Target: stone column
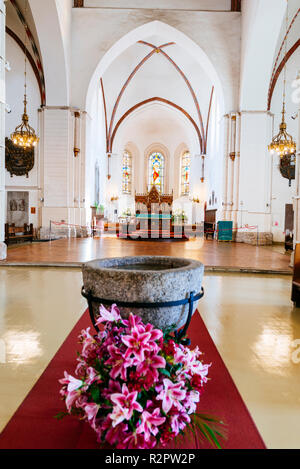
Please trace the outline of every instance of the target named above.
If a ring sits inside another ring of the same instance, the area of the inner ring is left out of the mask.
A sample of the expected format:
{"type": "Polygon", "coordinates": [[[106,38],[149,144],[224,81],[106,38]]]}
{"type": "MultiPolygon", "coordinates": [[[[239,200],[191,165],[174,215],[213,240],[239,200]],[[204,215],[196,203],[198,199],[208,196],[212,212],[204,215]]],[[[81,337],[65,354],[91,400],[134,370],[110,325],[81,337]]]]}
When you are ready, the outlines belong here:
{"type": "Polygon", "coordinates": [[[252,244],[256,244],[257,240],[257,231],[258,229],[259,244],[272,244],[271,221],[271,214],[269,209],[271,188],[271,157],[268,151],[268,146],[272,137],[272,113],[265,111],[241,111],[241,126],[239,186],[239,206],[243,208],[242,219],[242,225],[257,226],[257,230],[246,229],[238,232],[237,236],[237,240],[252,244]]]}
{"type": "Polygon", "coordinates": [[[240,214],[239,209],[240,211],[239,202],[239,190],[240,168],[240,143],[241,121],[239,112],[236,116],[236,138],[235,159],[234,176],[235,184],[233,198],[233,217],[234,225],[237,229],[241,226],[241,222],[239,214],[240,214]]]}
{"type": "Polygon", "coordinates": [[[0,260],[6,259],[7,250],[4,241],[5,236],[4,233],[4,228],[6,217],[6,208],[5,185],[5,124],[4,126],[5,118],[5,8],[4,1],[0,0],[0,260]]]}
{"type": "Polygon", "coordinates": [[[224,130],[225,137],[224,135],[224,156],[223,179],[223,189],[222,212],[222,220],[226,220],[227,219],[228,199],[228,166],[229,164],[228,159],[230,144],[230,134],[231,130],[230,121],[230,117],[228,114],[224,116],[225,121],[224,130]]]}
{"type": "MultiPolygon", "coordinates": [[[[41,205],[40,209],[41,213],[41,238],[48,237],[50,221],[58,222],[62,221],[71,225],[85,225],[86,221],[83,215],[84,210],[84,178],[82,174],[85,169],[82,165],[82,158],[84,162],[85,148],[84,141],[80,130],[83,125],[79,121],[77,128],[78,134],[76,145],[76,151],[74,151],[75,144],[74,139],[75,118],[74,110],[67,107],[53,107],[47,106],[41,110],[40,115],[41,132],[40,139],[40,163],[41,205]]],[[[61,234],[73,234],[77,233],[75,227],[69,229],[65,228],[66,232],[60,231],[61,234]]]]}

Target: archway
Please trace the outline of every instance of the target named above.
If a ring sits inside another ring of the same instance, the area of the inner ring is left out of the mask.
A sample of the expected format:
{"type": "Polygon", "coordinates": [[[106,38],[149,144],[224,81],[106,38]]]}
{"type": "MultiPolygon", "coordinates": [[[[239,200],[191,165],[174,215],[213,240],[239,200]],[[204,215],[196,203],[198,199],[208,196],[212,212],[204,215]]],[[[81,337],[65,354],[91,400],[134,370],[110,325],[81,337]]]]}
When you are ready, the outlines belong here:
{"type": "Polygon", "coordinates": [[[98,86],[99,79],[113,62],[127,49],[132,45],[155,34],[167,39],[170,41],[170,37],[177,44],[187,51],[190,56],[205,69],[214,84],[217,96],[220,103],[221,113],[223,114],[225,107],[223,86],[218,74],[214,66],[209,58],[202,48],[186,35],[177,29],[165,23],[156,20],[138,27],[127,34],[117,41],[105,54],[98,64],[92,75],[88,88],[86,98],[86,110],[89,114],[92,104],[93,96],[98,86]]]}
{"type": "MultiPolygon", "coordinates": [[[[120,187],[120,173],[117,177],[118,183],[114,182],[114,175],[109,167],[116,169],[121,163],[122,145],[117,142],[120,130],[129,119],[145,111],[146,107],[159,104],[170,109],[178,116],[182,126],[189,128],[188,133],[193,135],[191,144],[186,141],[186,146],[193,148],[192,153],[199,156],[213,147],[206,144],[210,119],[214,119],[222,127],[222,116],[225,108],[223,87],[214,66],[202,48],[180,31],[160,21],[154,21],[135,29],[116,42],[105,54],[94,71],[88,87],[86,99],[86,107],[88,118],[88,128],[93,127],[92,131],[87,129],[86,166],[93,165],[94,148],[98,148],[101,161],[101,169],[108,177],[106,181],[106,194],[112,192],[115,200],[118,184],[120,187]],[[156,80],[148,80],[151,69],[160,71],[160,66],[165,66],[165,72],[156,80]],[[96,135],[93,120],[98,120],[99,130],[96,135]],[[174,74],[172,78],[166,79],[171,70],[174,74]],[[135,55],[133,48],[140,47],[135,55]],[[166,55],[165,47],[170,47],[166,55]],[[107,159],[106,153],[112,156],[107,159]],[[106,134],[106,142],[102,139],[106,134]],[[183,63],[178,63],[179,58],[183,63]]],[[[220,172],[223,145],[221,139],[218,143],[217,155],[214,159],[215,173],[220,172]]],[[[199,157],[194,167],[196,171],[195,179],[204,180],[204,175],[201,169],[202,162],[199,157]]],[[[125,135],[123,141],[133,140],[132,135],[125,135]]],[[[219,195],[222,189],[213,187],[219,195]]],[[[144,148],[140,148],[139,154],[144,155],[144,148]]],[[[158,135],[155,141],[160,141],[158,135]]],[[[90,200],[88,194],[85,200],[90,200]]]]}

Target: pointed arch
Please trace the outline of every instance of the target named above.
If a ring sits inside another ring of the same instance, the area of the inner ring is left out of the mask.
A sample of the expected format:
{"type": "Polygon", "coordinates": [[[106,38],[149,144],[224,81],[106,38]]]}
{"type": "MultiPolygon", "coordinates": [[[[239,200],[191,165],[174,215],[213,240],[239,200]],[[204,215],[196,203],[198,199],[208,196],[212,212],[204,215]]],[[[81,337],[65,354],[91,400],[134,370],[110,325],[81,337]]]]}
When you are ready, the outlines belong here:
{"type": "Polygon", "coordinates": [[[203,145],[202,141],[202,137],[199,128],[194,120],[187,111],[173,102],[163,98],[159,97],[154,97],[142,101],[138,103],[126,111],[117,123],[112,133],[111,142],[111,151],[116,134],[120,126],[125,119],[132,113],[139,108],[149,103],[154,102],[161,102],[170,106],[171,106],[179,111],[190,121],[194,128],[197,134],[199,143],[199,148],[201,153],[202,145],[203,145]]]}
{"type": "Polygon", "coordinates": [[[222,82],[214,66],[209,58],[202,48],[185,34],[177,29],[161,21],[155,20],[138,27],[126,34],[115,43],[104,55],[96,67],[91,77],[87,91],[86,98],[86,110],[88,113],[92,106],[92,100],[100,78],[115,59],[131,46],[139,41],[155,35],[160,35],[164,37],[168,37],[178,45],[188,52],[195,61],[203,67],[214,85],[216,94],[220,104],[221,115],[224,111],[224,94],[222,82]]]}

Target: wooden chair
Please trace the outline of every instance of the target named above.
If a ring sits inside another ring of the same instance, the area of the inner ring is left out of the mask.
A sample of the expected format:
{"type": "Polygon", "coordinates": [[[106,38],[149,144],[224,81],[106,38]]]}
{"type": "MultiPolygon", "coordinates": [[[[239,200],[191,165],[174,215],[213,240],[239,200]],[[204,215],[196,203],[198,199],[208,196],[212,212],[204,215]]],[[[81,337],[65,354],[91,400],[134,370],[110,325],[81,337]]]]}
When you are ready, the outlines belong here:
{"type": "Polygon", "coordinates": [[[294,259],[294,268],[293,272],[292,289],[292,293],[291,298],[294,303],[296,307],[300,307],[300,244],[296,244],[295,248],[294,259]]]}

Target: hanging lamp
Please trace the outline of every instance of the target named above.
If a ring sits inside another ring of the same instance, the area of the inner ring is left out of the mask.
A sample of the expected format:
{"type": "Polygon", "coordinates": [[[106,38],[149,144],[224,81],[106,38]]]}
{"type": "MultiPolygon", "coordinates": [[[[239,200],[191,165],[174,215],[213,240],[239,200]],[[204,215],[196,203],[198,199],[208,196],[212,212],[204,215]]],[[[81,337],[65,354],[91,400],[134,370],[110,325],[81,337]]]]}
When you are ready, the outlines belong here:
{"type": "MultiPolygon", "coordinates": [[[[291,135],[287,131],[287,125],[285,121],[285,116],[286,86],[286,66],[287,60],[286,60],[284,66],[283,94],[282,120],[279,127],[279,133],[273,137],[272,141],[268,147],[271,154],[277,153],[281,158],[286,155],[290,155],[296,153],[296,144],[291,135]]],[[[288,25],[288,0],[287,0],[286,19],[286,25],[285,48],[285,59],[286,59],[287,51],[288,25]]]]}
{"type": "MultiPolygon", "coordinates": [[[[24,46],[25,50],[24,73],[24,111],[22,116],[22,120],[21,124],[17,126],[15,130],[11,135],[11,139],[14,144],[25,149],[29,149],[36,146],[39,141],[34,129],[29,125],[29,117],[27,113],[27,26],[26,22],[24,26],[25,32],[24,46]]],[[[25,16],[26,18],[27,6],[27,0],[25,0],[25,16]]]]}

